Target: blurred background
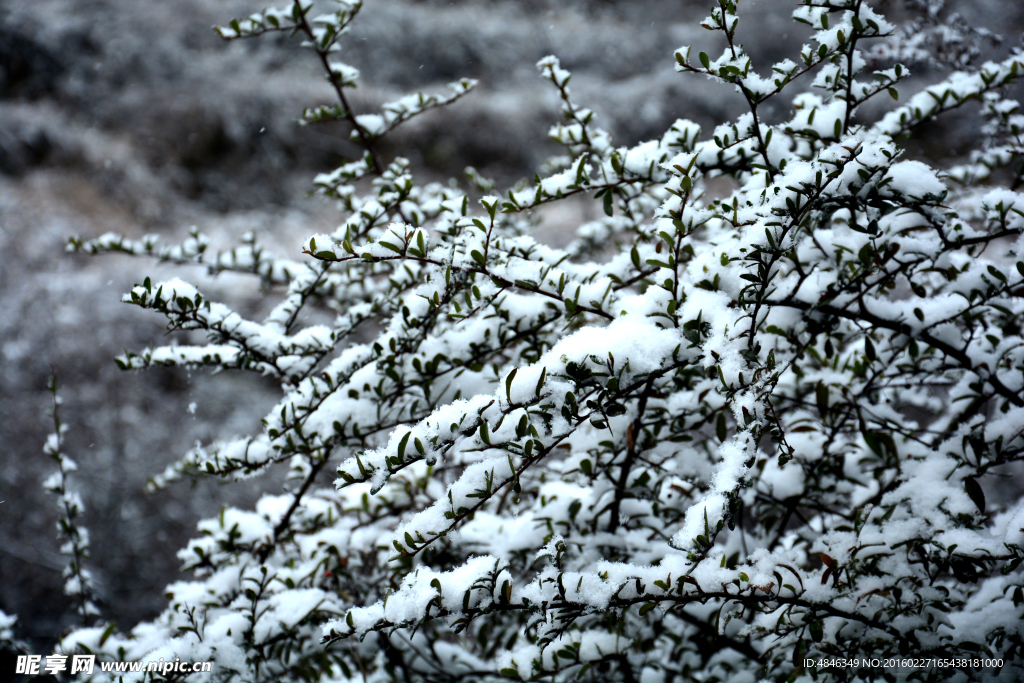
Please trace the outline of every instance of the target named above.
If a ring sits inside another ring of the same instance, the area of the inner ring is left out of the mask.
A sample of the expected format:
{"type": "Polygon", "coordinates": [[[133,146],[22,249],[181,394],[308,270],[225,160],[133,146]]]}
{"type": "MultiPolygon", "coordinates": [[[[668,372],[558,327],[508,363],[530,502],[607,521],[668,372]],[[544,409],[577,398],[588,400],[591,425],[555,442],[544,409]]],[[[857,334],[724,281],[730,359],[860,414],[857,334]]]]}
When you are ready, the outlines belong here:
{"type": "MultiPolygon", "coordinates": [[[[143,485],[198,441],[253,432],[280,395],[273,383],[249,376],[166,370],[120,373],[111,359],[120,352],[168,342],[159,317],[120,303],[120,296],[148,274],[156,279],[179,275],[244,312],[266,310],[268,298],[251,279],[155,265],[141,258],[68,256],[63,249],[70,235],[92,238],[111,230],[135,238],[154,232],[170,243],[182,240],[193,224],[213,238],[212,249],[230,247],[249,230],[287,257],[298,257],[305,236],[331,231],[343,218],[330,201],[308,195],[313,174],[333,169],[355,152],[343,126],[297,126],[302,107],[332,102],[314,56],[283,34],[224,44],[209,28],[263,8],[236,0],[0,0],[0,610],[20,617],[20,633],[43,648],[70,624],[62,585],[55,502],[40,486],[54,466],[40,451],[48,431],[46,379],[53,369],[59,377],[69,453],[81,467],[74,480],[84,499],[93,546],[92,569],[107,605],[105,615],[127,628],[160,612],[164,585],[178,578],[177,552],[194,533],[196,522],[227,504],[248,505],[261,491],[280,492],[280,472],[238,484],[182,482],[163,492],[146,496],[143,485]]],[[[574,99],[594,109],[619,146],[659,137],[675,118],[691,118],[709,129],[741,111],[742,99],[729,88],[675,72],[672,51],[685,43],[710,52],[721,47],[698,24],[711,7],[708,0],[369,0],[337,57],[363,73],[351,102],[360,114],[413,90],[442,91],[445,83],[463,76],[481,79],[479,89],[453,107],[424,115],[400,131],[381,152],[407,156],[421,180],[460,179],[467,164],[498,180],[498,190],[533,172],[556,149],[546,131],[559,118],[556,91],[536,75],[535,61],[554,53],[571,72],[574,99]]],[[[741,1],[740,35],[761,73],[809,40],[809,32],[789,19],[789,0],[741,1]]],[[[1001,47],[978,35],[979,59],[1020,44],[1024,3],[995,0],[961,0],[940,8],[940,22],[954,22],[957,11],[970,23],[1003,35],[1001,47]]],[[[976,108],[941,123],[914,152],[941,167],[969,150],[976,108]]],[[[556,245],[593,210],[580,204],[543,216],[537,234],[556,245]]],[[[927,2],[889,0],[874,4],[890,18],[909,19],[927,2]]],[[[921,83],[942,78],[940,68],[911,64],[921,83]]],[[[768,115],[772,123],[784,118],[789,102],[779,101],[768,115]]]]}

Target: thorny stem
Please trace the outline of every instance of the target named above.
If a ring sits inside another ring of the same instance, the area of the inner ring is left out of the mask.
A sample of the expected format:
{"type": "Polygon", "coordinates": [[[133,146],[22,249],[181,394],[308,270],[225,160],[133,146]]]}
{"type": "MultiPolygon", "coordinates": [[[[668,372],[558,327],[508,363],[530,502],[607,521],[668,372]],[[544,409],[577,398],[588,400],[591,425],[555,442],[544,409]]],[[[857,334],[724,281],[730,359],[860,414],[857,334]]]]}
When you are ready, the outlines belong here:
{"type": "Polygon", "coordinates": [[[319,58],[335,91],[342,108],[344,117],[349,121],[356,131],[364,147],[370,154],[373,160],[376,174],[383,175],[384,168],[377,153],[372,139],[364,128],[359,124],[353,111],[349,104],[343,88],[338,79],[330,67],[326,52],[316,47],[316,37],[306,18],[305,13],[302,9],[300,0],[293,0],[298,10],[297,14],[300,18],[300,25],[304,33],[313,43],[319,58]]]}
{"type": "Polygon", "coordinates": [[[653,389],[654,378],[652,375],[640,395],[637,411],[637,415],[630,427],[627,436],[628,447],[625,461],[621,467],[619,478],[616,484],[614,499],[610,507],[610,517],[608,525],[608,533],[615,533],[619,526],[619,520],[621,503],[625,495],[626,486],[631,468],[639,450],[637,442],[641,437],[642,431],[642,422],[648,399],[653,389]]]}
{"type": "Polygon", "coordinates": [[[52,418],[54,425],[56,442],[56,451],[53,456],[57,463],[60,479],[60,488],[58,493],[67,523],[67,534],[69,538],[72,553],[73,573],[79,583],[77,597],[78,611],[84,625],[88,625],[91,619],[88,610],[90,602],[90,593],[88,580],[83,574],[82,565],[83,557],[80,551],[79,540],[79,531],[73,520],[76,514],[70,506],[67,494],[67,474],[61,452],[62,438],[62,424],[59,417],[59,410],[60,400],[57,393],[57,376],[54,370],[49,381],[49,386],[52,396],[52,418]]]}
{"type": "MultiPolygon", "coordinates": [[[[855,54],[855,48],[859,35],[855,28],[849,39],[849,46],[846,53],[847,61],[847,76],[844,119],[842,131],[845,135],[849,131],[850,120],[853,108],[852,103],[852,86],[854,81],[853,66],[853,61],[855,54]]],[[[853,11],[855,17],[859,16],[862,0],[858,0],[857,4],[853,11]]]]}
{"type": "Polygon", "coordinates": [[[258,556],[261,563],[265,562],[276,545],[289,526],[290,519],[298,507],[303,497],[315,480],[317,476],[327,463],[329,459],[329,453],[324,453],[320,460],[312,464],[310,471],[298,491],[294,494],[292,502],[288,509],[274,528],[272,542],[262,547],[258,556]]]}
{"type": "Polygon", "coordinates": [[[1018,407],[1024,407],[1024,400],[1019,393],[1009,388],[994,374],[987,372],[976,366],[965,352],[926,332],[916,334],[908,324],[886,319],[867,311],[862,302],[860,302],[860,310],[855,312],[829,305],[815,305],[795,300],[772,300],[764,299],[763,304],[770,306],[779,306],[795,308],[806,312],[815,311],[852,320],[862,320],[878,327],[898,332],[912,338],[917,338],[940,350],[948,356],[959,362],[964,369],[974,373],[992,385],[998,393],[1018,407]]]}
{"type": "MultiPolygon", "coordinates": [[[[577,422],[566,432],[552,436],[549,445],[534,452],[532,456],[523,458],[521,466],[513,470],[512,475],[495,485],[489,496],[481,497],[480,501],[464,512],[456,515],[447,528],[419,544],[410,552],[402,552],[407,556],[417,555],[425,548],[456,528],[463,520],[478,510],[493,496],[496,491],[518,480],[529,467],[543,460],[563,442],[573,434],[579,426],[589,421],[594,413],[579,416],[577,422]]],[[[621,389],[618,393],[619,400],[645,385],[650,386],[656,378],[686,365],[690,361],[680,361],[671,364],[652,373],[647,377],[621,389]]],[[[509,412],[524,406],[520,404],[509,404],[503,412],[509,412]]]]}
{"type": "MultiPolygon", "coordinates": [[[[750,92],[743,84],[739,78],[736,83],[739,87],[745,99],[752,114],[753,122],[753,130],[758,142],[758,147],[765,163],[765,170],[768,176],[768,182],[774,181],[774,169],[770,161],[766,144],[760,130],[760,126],[756,103],[751,96],[750,92]]],[[[725,11],[722,9],[723,29],[726,35],[733,59],[737,59],[737,52],[734,43],[734,38],[733,31],[730,31],[726,23],[725,11]]]]}
{"type": "MultiPolygon", "coordinates": [[[[885,633],[898,642],[907,644],[921,652],[920,645],[912,635],[907,636],[900,629],[875,617],[840,609],[827,602],[816,602],[802,598],[800,595],[788,596],[781,595],[782,588],[775,594],[754,586],[749,587],[749,592],[730,592],[726,589],[713,591],[705,591],[691,581],[694,591],[676,595],[671,593],[639,595],[631,598],[617,598],[610,601],[603,607],[604,611],[649,603],[669,603],[670,607],[684,608],[692,603],[704,605],[711,600],[737,603],[751,608],[776,609],[780,606],[790,606],[805,609],[812,613],[819,613],[848,620],[885,633]]],[[[541,607],[532,603],[493,603],[484,608],[461,609],[457,611],[469,620],[486,613],[499,612],[569,611],[583,613],[593,608],[589,604],[569,602],[563,599],[557,603],[541,607]]],[[[393,630],[408,625],[382,620],[367,628],[366,632],[393,630]]],[[[355,632],[343,633],[333,632],[322,639],[325,643],[350,637],[355,632]]],[[[441,607],[436,613],[426,615],[422,621],[429,621],[447,616],[453,612],[441,607]]]]}
{"type": "MultiPolygon", "coordinates": [[[[453,271],[474,273],[486,276],[503,287],[520,289],[560,301],[564,298],[559,294],[545,291],[539,288],[527,288],[517,283],[491,273],[488,269],[481,267],[458,266],[428,257],[418,257],[406,253],[393,256],[373,256],[374,262],[401,260],[407,260],[434,265],[444,268],[449,268],[453,271]]],[[[590,313],[609,320],[615,320],[613,315],[601,309],[576,303],[575,310],[590,313]]],[[[320,260],[331,262],[340,262],[362,260],[362,256],[354,255],[331,258],[324,258],[316,257],[320,260]]]]}
{"type": "MultiPolygon", "coordinates": [[[[816,188],[815,194],[807,198],[807,200],[797,213],[791,218],[783,229],[774,237],[776,246],[764,267],[764,279],[758,283],[759,287],[751,316],[751,321],[748,336],[748,350],[754,352],[759,324],[758,320],[762,305],[766,303],[764,298],[770,285],[771,273],[772,268],[785,253],[782,247],[783,242],[791,229],[798,227],[805,213],[813,207],[817,199],[833,181],[836,177],[830,177],[821,186],[816,188]]],[[[845,160],[844,164],[853,163],[860,152],[860,146],[851,150],[849,158],[845,160]]]]}

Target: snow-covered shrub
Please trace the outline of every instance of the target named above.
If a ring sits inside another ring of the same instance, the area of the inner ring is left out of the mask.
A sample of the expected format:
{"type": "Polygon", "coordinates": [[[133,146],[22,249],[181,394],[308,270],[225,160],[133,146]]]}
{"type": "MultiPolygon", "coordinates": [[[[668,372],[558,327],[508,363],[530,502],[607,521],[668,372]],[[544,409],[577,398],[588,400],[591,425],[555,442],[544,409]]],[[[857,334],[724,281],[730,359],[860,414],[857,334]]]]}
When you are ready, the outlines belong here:
{"type": "Polygon", "coordinates": [[[890,60],[910,48],[917,60],[930,41],[912,43],[864,0],[805,1],[792,13],[811,41],[789,61],[755,66],[740,44],[743,32],[734,0],[720,0],[704,23],[726,46],[719,56],[680,47],[677,70],[734,89],[749,111],[710,132],[680,119],[659,139],[619,148],[569,92],[570,74],[551,56],[537,65],[562,97],[562,120],[550,133],[566,149],[535,179],[498,196],[472,171],[469,186],[418,184],[407,159],[382,157],[378,142],[401,123],[467,94],[474,82],[455,82],[450,94],[413,94],[370,114],[353,111],[346,93],[360,75],[336,59],[340,41],[361,7],[359,0],[299,1],[216,29],[227,40],[280,31],[299,35],[335,89],[336,103],[304,110],[303,122],[344,121],[364,155],[314,180],[320,194],[337,200],[345,221],[333,232],[311,236],[295,259],[275,257],[254,238],[215,256],[200,233],[173,248],[111,235],[71,245],[84,252],[119,251],[254,275],[284,296],[264,321],[249,320],[180,279],[139,284],[124,299],[166,317],[171,330],[201,331],[208,342],[148,348],[117,359],[124,368],[178,365],[254,371],[278,379],[283,395],[261,432],[198,446],[152,482],[158,488],[186,476],[248,477],[285,463],[291,474],[285,491],[200,523],[201,535],[179,554],[192,577],[169,586],[164,614],[123,634],[103,624],[63,636],[59,648],[115,660],[213,660],[213,671],[188,680],[445,681],[510,680],[733,681],[817,679],[1018,680],[1024,675],[1024,517],[1019,480],[1024,441],[1023,262],[1024,195],[1020,195],[1023,116],[1005,88],[1024,73],[1021,54],[972,69],[968,50],[947,77],[872,120],[856,113],[875,96],[894,97],[910,70],[890,60]],[[966,165],[941,172],[904,154],[899,142],[948,110],[981,102],[985,140],[966,165]],[[564,251],[536,242],[530,210],[575,195],[593,196],[607,215],[581,227],[564,251]],[[784,121],[765,120],[765,102],[786,96],[793,112],[784,121]],[[314,308],[334,313],[332,324],[303,325],[303,313],[314,308]],[[889,657],[927,658],[919,669],[882,664],[889,657]],[[808,667],[807,659],[852,659],[850,666],[808,667]]]}
{"type": "Polygon", "coordinates": [[[17,651],[21,649],[15,639],[14,631],[17,620],[16,617],[5,614],[1,609],[0,612],[0,653],[6,650],[17,651]]]}
{"type": "Polygon", "coordinates": [[[65,580],[64,592],[71,598],[74,611],[82,623],[87,624],[100,614],[91,573],[84,565],[91,555],[88,529],[82,525],[79,519],[84,514],[84,508],[80,495],[70,484],[71,475],[78,470],[77,464],[63,451],[64,437],[67,427],[60,419],[59,410],[61,400],[57,390],[57,377],[54,373],[49,379],[47,387],[52,397],[52,406],[49,412],[54,425],[54,432],[50,434],[43,448],[44,453],[54,461],[56,469],[43,483],[44,489],[57,497],[58,515],[57,527],[58,535],[63,542],[59,551],[69,559],[62,573],[65,580]]]}

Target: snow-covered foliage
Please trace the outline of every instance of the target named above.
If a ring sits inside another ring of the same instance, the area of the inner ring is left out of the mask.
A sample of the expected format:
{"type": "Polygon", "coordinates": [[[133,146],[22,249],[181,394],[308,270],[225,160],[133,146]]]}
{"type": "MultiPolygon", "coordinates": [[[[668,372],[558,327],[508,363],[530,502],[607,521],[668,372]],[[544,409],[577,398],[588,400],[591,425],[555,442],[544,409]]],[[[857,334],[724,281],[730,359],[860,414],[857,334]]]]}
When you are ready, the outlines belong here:
{"type": "Polygon", "coordinates": [[[800,53],[775,65],[755,65],[741,44],[744,29],[734,0],[721,0],[703,23],[726,47],[717,57],[683,47],[674,53],[678,71],[734,88],[748,112],[709,131],[680,119],[658,139],[620,148],[570,92],[570,73],[552,56],[537,65],[562,98],[562,119],[549,134],[566,148],[534,179],[499,196],[475,194],[492,184],[470,171],[471,187],[417,183],[409,160],[383,157],[378,141],[410,118],[463,96],[474,83],[457,81],[450,95],[413,94],[372,113],[355,113],[345,94],[360,75],[336,58],[360,0],[300,1],[216,29],[227,40],[279,30],[301,36],[333,87],[337,102],[304,110],[302,122],[345,121],[363,156],[315,179],[319,193],[338,201],[344,223],[302,244],[303,259],[276,258],[252,238],[230,252],[211,255],[201,233],[175,248],[109,236],[70,245],[87,252],[121,251],[253,275],[285,294],[264,321],[252,321],[178,278],[135,286],[124,301],[162,314],[172,330],[200,330],[208,343],[151,347],[117,359],[125,369],[167,364],[256,371],[280,382],[282,397],[259,433],[202,444],[152,482],[158,488],[184,476],[250,477],[282,463],[290,469],[289,486],[249,511],[225,507],[179,555],[192,576],[168,587],[165,613],[124,633],[103,625],[73,630],[58,647],[107,659],[214,661],[213,671],[188,680],[281,681],[621,680],[627,682],[914,678],[1018,681],[1024,674],[1024,498],[1002,478],[1017,475],[1024,450],[1024,261],[1020,115],[1006,88],[1024,74],[1022,55],[954,72],[874,120],[857,116],[858,106],[879,95],[894,97],[910,70],[897,62],[866,72],[867,58],[900,53],[898,29],[863,0],[805,1],[792,14],[811,34],[800,53]],[[985,143],[967,165],[943,173],[905,154],[899,142],[945,112],[971,102],[983,106],[985,143]],[[606,216],[581,226],[568,249],[554,249],[533,239],[531,210],[573,195],[593,196],[606,216]],[[893,656],[956,659],[953,666],[885,670],[864,660],[893,656]],[[785,93],[792,111],[784,121],[766,121],[763,103],[785,93]],[[803,668],[806,658],[856,658],[849,668],[803,668]],[[331,324],[303,324],[311,307],[334,313],[331,324]],[[975,666],[975,657],[1002,659],[1002,668],[975,666]]]}
{"type": "MultiPolygon", "coordinates": [[[[80,518],[85,511],[79,493],[70,486],[71,475],[78,470],[77,463],[63,452],[64,435],[67,428],[62,422],[59,415],[60,398],[57,391],[57,379],[55,374],[49,378],[47,387],[52,396],[52,406],[50,414],[54,424],[54,432],[49,435],[42,451],[56,463],[56,469],[43,483],[44,489],[56,496],[59,512],[57,524],[58,535],[63,541],[60,551],[69,558],[62,574],[65,580],[64,591],[71,598],[74,609],[81,623],[87,624],[100,614],[97,604],[95,587],[89,570],[84,565],[91,555],[88,529],[81,524],[80,518]]],[[[3,641],[3,615],[0,613],[0,641],[3,641]]]]}
{"type": "Polygon", "coordinates": [[[14,649],[15,644],[14,637],[14,628],[17,621],[16,617],[10,616],[0,610],[0,647],[14,649]]]}

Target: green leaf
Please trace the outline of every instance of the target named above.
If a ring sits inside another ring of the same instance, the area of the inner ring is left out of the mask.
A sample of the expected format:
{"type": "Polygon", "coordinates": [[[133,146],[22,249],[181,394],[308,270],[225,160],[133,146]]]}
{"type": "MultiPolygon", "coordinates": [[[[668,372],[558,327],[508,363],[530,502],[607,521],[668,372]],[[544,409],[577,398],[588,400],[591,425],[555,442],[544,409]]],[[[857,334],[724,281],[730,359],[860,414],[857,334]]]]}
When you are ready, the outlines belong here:
{"type": "Polygon", "coordinates": [[[114,632],[117,626],[116,622],[111,621],[104,629],[99,640],[99,645],[102,647],[109,638],[114,632]]]}
{"type": "Polygon", "coordinates": [[[967,494],[978,509],[979,513],[984,514],[986,505],[986,501],[984,492],[977,480],[973,477],[969,477],[964,479],[964,487],[967,494]]]}
{"type": "Polygon", "coordinates": [[[816,401],[819,412],[823,417],[829,412],[829,390],[827,386],[820,382],[816,386],[816,401]]]}
{"type": "Polygon", "coordinates": [[[510,394],[511,386],[512,382],[517,374],[518,368],[513,368],[507,377],[505,383],[506,396],[509,403],[511,404],[512,402],[510,394]]]}
{"type": "Polygon", "coordinates": [[[409,431],[402,438],[399,444],[398,449],[398,457],[400,461],[404,461],[404,457],[407,445],[413,432],[409,431]]]}
{"type": "Polygon", "coordinates": [[[867,358],[871,361],[875,361],[877,358],[877,354],[873,343],[870,336],[865,336],[865,351],[867,358]]]}
{"type": "Polygon", "coordinates": [[[990,264],[987,269],[990,274],[1002,282],[1006,282],[1006,276],[996,268],[990,264]]]}

